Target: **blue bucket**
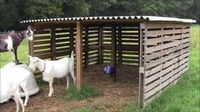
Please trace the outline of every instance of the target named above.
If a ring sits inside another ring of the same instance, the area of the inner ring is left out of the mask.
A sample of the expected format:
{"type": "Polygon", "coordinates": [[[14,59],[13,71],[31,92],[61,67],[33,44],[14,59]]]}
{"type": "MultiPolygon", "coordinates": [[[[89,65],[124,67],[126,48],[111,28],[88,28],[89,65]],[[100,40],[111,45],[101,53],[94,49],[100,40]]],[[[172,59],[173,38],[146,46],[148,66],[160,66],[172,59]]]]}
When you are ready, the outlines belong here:
{"type": "Polygon", "coordinates": [[[104,72],[107,74],[112,74],[114,71],[114,67],[110,66],[112,65],[107,65],[105,66],[104,67],[104,72]]]}

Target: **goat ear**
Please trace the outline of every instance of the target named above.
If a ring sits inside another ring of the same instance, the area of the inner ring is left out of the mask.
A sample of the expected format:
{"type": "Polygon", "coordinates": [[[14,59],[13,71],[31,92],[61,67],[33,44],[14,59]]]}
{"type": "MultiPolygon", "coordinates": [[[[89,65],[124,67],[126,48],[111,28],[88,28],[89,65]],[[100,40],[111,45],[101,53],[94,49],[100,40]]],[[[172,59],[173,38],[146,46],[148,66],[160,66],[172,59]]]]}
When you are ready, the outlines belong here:
{"type": "Polygon", "coordinates": [[[29,24],[28,29],[29,30],[31,30],[31,26],[29,24]]]}
{"type": "Polygon", "coordinates": [[[32,56],[28,55],[29,59],[33,57],[32,56]]]}

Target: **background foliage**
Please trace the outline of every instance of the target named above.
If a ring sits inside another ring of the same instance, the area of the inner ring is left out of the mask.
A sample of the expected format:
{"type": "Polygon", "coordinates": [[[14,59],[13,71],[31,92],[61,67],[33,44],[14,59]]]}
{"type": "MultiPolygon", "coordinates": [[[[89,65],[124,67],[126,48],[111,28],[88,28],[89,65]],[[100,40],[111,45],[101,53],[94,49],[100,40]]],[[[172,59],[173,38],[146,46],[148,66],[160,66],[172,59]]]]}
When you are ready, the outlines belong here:
{"type": "Polygon", "coordinates": [[[196,19],[199,23],[199,19],[200,13],[199,14],[200,7],[200,0],[0,0],[0,31],[17,30],[22,30],[23,28],[22,24],[18,23],[22,20],[27,19],[40,19],[45,18],[64,17],[87,16],[99,16],[128,15],[142,15],[161,16],[165,16],[185,18],[189,18],[196,19]]]}

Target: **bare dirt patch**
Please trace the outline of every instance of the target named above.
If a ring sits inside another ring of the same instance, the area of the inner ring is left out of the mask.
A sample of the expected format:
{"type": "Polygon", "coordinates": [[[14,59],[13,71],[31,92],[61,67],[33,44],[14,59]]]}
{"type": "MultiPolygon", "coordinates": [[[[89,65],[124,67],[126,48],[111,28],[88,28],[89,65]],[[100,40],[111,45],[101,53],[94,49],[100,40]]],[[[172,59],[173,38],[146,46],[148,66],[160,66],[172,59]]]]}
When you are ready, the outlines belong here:
{"type": "MultiPolygon", "coordinates": [[[[109,112],[115,112],[120,111],[119,108],[122,105],[132,102],[137,99],[138,89],[138,74],[137,69],[136,69],[132,66],[118,66],[117,71],[117,81],[113,83],[113,78],[109,75],[105,75],[103,72],[103,65],[96,65],[94,66],[89,66],[88,68],[84,69],[84,83],[86,83],[94,87],[101,92],[101,96],[100,96],[79,101],[65,101],[62,99],[63,97],[66,83],[62,81],[57,81],[59,82],[54,83],[54,89],[55,91],[53,96],[49,98],[47,95],[48,95],[48,83],[46,83],[40,87],[41,91],[37,95],[31,96],[27,106],[26,108],[26,112],[69,112],[77,108],[88,107],[90,107],[96,110],[99,110],[109,112]]],[[[3,112],[15,112],[15,106],[16,108],[14,101],[9,101],[11,102],[5,103],[0,105],[0,111],[3,112]]]]}

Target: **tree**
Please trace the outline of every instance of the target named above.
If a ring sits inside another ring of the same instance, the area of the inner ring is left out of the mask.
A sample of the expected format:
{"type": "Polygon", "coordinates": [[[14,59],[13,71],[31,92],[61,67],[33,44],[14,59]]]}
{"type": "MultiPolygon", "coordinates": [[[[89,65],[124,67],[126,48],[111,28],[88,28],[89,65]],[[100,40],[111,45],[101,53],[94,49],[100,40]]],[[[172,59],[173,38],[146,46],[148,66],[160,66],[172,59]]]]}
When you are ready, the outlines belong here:
{"type": "Polygon", "coordinates": [[[164,2],[163,4],[162,0],[150,0],[146,1],[140,2],[141,6],[140,4],[141,7],[139,8],[141,11],[142,15],[150,15],[153,16],[151,15],[156,16],[165,16],[164,12],[165,14],[165,7],[166,9],[164,2]]]}
{"type": "Polygon", "coordinates": [[[104,15],[106,14],[104,13],[106,13],[108,8],[112,6],[114,4],[116,4],[116,0],[87,0],[87,1],[90,6],[90,10],[89,8],[90,14],[91,16],[104,15]]]}
{"type": "Polygon", "coordinates": [[[179,17],[184,18],[188,16],[188,11],[192,5],[193,4],[193,0],[173,0],[169,2],[170,1],[165,0],[163,1],[166,6],[165,13],[167,16],[175,17],[179,17]]]}
{"type": "Polygon", "coordinates": [[[29,19],[34,19],[49,18],[58,17],[63,16],[64,13],[62,11],[62,7],[61,9],[62,3],[62,1],[60,0],[37,0],[35,1],[31,0],[27,0],[25,5],[24,14],[25,12],[25,17],[29,19]]]}
{"type": "Polygon", "coordinates": [[[112,3],[110,7],[109,7],[101,13],[103,14],[101,15],[114,15],[112,16],[121,15],[119,16],[126,15],[131,15],[133,13],[132,8],[131,0],[117,0],[116,3],[112,3]]]}
{"type": "Polygon", "coordinates": [[[1,12],[0,17],[1,17],[0,21],[1,19],[0,29],[4,30],[2,31],[15,30],[19,30],[20,28],[19,24],[21,19],[23,15],[23,12],[22,14],[24,0],[1,0],[1,6],[4,6],[2,7],[1,8],[1,12]]]}
{"type": "Polygon", "coordinates": [[[85,0],[63,0],[63,3],[62,7],[64,15],[64,17],[68,17],[79,16],[88,16],[89,14],[89,10],[90,6],[87,4],[85,0]]]}
{"type": "Polygon", "coordinates": [[[122,16],[129,15],[140,15],[163,16],[175,17],[186,18],[192,18],[197,20],[200,22],[199,18],[200,15],[199,10],[200,4],[199,0],[170,0],[172,1],[166,0],[0,0],[0,30],[3,31],[12,30],[10,29],[16,30],[21,29],[22,24],[20,24],[20,20],[31,19],[56,18],[57,17],[92,16],[112,16],[119,15],[117,16],[124,15],[122,16]]]}
{"type": "Polygon", "coordinates": [[[200,8],[200,4],[199,0],[194,0],[193,3],[193,4],[187,12],[187,15],[186,16],[194,19],[198,21],[199,24],[200,20],[200,11],[199,13],[200,8]]]}

